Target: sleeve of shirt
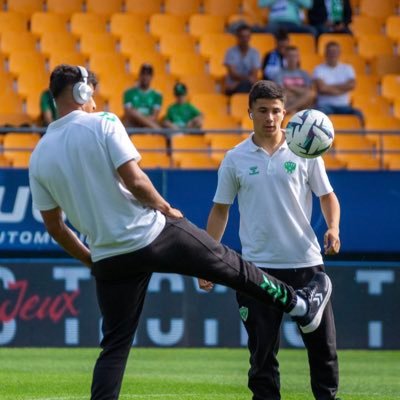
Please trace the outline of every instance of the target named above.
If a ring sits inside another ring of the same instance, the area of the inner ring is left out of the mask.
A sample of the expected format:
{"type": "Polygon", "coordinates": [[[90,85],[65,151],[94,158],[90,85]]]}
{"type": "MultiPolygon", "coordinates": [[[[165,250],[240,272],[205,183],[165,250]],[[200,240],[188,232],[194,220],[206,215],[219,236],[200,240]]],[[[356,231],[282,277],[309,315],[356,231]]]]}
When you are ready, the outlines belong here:
{"type": "Polygon", "coordinates": [[[126,162],[132,160],[138,161],[142,158],[135,147],[126,131],[126,130],[119,118],[113,114],[108,114],[103,120],[104,128],[106,132],[106,143],[108,151],[115,169],[116,169],[126,162]]]}
{"type": "Polygon", "coordinates": [[[190,105],[191,114],[191,118],[194,118],[202,114],[199,109],[192,104],[188,104],[190,105]]]}
{"type": "Polygon", "coordinates": [[[50,210],[58,207],[58,205],[53,198],[49,192],[39,181],[34,175],[35,174],[30,173],[29,176],[30,191],[31,191],[33,207],[38,210],[43,211],[50,210]]]}
{"type": "Polygon", "coordinates": [[[260,69],[261,67],[261,59],[260,54],[257,49],[253,49],[253,69],[260,69]]]}
{"type": "Polygon", "coordinates": [[[123,94],[123,103],[124,107],[132,108],[134,107],[131,96],[131,92],[130,90],[126,90],[123,94]]]}
{"type": "Polygon", "coordinates": [[[236,177],[235,170],[234,166],[230,160],[228,154],[224,159],[218,171],[218,182],[216,192],[212,202],[222,204],[233,204],[235,198],[238,192],[238,182],[236,177]]]}
{"type": "Polygon", "coordinates": [[[354,69],[353,68],[351,65],[347,65],[347,75],[349,80],[354,80],[356,78],[354,69]]]}
{"type": "Polygon", "coordinates": [[[323,79],[321,68],[320,69],[318,65],[314,70],[312,76],[313,79],[323,79]]]}
{"type": "Polygon", "coordinates": [[[163,96],[162,95],[160,92],[156,92],[154,107],[154,109],[159,110],[161,108],[163,100],[163,96]]]}
{"type": "Polygon", "coordinates": [[[310,161],[309,166],[309,181],[310,187],[313,193],[318,197],[331,193],[333,189],[329,181],[326,171],[324,162],[321,156],[315,159],[310,161]]]}
{"type": "Polygon", "coordinates": [[[224,60],[224,65],[228,65],[230,66],[235,64],[235,58],[234,53],[232,47],[230,50],[229,48],[225,55],[224,60]]]}

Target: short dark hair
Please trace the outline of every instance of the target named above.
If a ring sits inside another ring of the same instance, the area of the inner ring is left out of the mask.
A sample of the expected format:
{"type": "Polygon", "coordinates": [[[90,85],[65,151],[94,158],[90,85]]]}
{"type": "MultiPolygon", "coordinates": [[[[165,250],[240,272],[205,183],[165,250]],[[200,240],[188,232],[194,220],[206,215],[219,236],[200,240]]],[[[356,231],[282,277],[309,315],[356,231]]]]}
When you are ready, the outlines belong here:
{"type": "Polygon", "coordinates": [[[249,96],[249,108],[251,108],[254,102],[259,98],[264,99],[276,99],[281,100],[284,104],[285,100],[285,93],[283,87],[272,81],[268,80],[260,80],[253,85],[250,91],[249,96]]]}
{"type": "MultiPolygon", "coordinates": [[[[70,65],[66,64],[61,64],[54,68],[51,74],[50,79],[50,83],[49,88],[52,95],[54,99],[57,99],[64,91],[66,87],[71,86],[78,82],[82,80],[81,72],[77,66],[70,65]]],[[[88,84],[92,84],[95,89],[97,87],[98,81],[94,73],[88,70],[88,84]]]]}
{"type": "Polygon", "coordinates": [[[245,30],[250,31],[251,31],[251,27],[246,23],[242,23],[237,27],[236,31],[236,35],[237,35],[243,31],[245,30]]]}
{"type": "Polygon", "coordinates": [[[328,41],[325,46],[325,50],[326,50],[331,47],[336,47],[340,48],[340,44],[338,42],[334,41],[328,41]]]}
{"type": "Polygon", "coordinates": [[[283,29],[279,29],[274,35],[276,41],[289,40],[289,36],[287,30],[283,29]]]}
{"type": "Polygon", "coordinates": [[[148,63],[143,63],[140,68],[139,75],[146,74],[154,75],[154,70],[152,65],[148,63]]]}
{"type": "Polygon", "coordinates": [[[298,47],[297,47],[293,45],[290,45],[286,47],[286,51],[290,51],[294,50],[297,51],[299,50],[298,47]]]}

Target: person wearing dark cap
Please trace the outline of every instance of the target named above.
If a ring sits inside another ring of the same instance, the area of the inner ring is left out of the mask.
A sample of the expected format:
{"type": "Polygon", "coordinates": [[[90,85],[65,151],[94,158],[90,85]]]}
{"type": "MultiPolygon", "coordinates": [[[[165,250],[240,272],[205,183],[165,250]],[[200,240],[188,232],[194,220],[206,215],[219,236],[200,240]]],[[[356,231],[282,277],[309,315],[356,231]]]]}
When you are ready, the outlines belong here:
{"type": "Polygon", "coordinates": [[[163,98],[161,93],[151,88],[151,82],[154,72],[152,65],[148,64],[143,64],[140,69],[139,73],[138,84],[135,86],[125,91],[123,96],[124,110],[124,125],[132,127],[146,127],[156,129],[161,128],[158,119],[163,98]]]}
{"type": "Polygon", "coordinates": [[[193,105],[187,101],[187,87],[182,83],[177,83],[174,87],[174,94],[177,100],[173,104],[168,107],[166,115],[163,122],[163,125],[168,128],[173,129],[184,128],[201,129],[203,121],[203,116],[201,112],[193,105]]]}

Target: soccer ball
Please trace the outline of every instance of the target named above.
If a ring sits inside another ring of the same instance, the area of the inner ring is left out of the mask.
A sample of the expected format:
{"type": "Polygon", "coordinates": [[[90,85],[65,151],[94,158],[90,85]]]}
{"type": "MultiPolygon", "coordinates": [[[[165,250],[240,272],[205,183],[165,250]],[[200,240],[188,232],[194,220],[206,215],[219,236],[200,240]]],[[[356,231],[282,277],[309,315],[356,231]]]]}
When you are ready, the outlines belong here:
{"type": "Polygon", "coordinates": [[[304,158],[315,158],[326,152],[332,145],[334,137],[334,130],[333,125],[327,115],[315,109],[307,109],[298,112],[292,116],[287,125],[285,132],[286,141],[290,150],[295,154],[304,158]]]}

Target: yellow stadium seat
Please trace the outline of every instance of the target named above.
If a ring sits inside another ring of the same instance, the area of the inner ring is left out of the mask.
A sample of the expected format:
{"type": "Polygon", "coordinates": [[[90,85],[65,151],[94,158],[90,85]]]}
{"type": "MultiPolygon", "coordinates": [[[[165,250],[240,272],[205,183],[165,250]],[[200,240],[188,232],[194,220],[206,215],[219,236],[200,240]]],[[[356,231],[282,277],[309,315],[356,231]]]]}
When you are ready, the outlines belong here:
{"type": "Polygon", "coordinates": [[[313,54],[309,53],[301,56],[301,68],[310,74],[312,74],[316,66],[324,62],[324,57],[318,54],[313,54]]]}
{"type": "Polygon", "coordinates": [[[151,152],[145,152],[142,154],[142,158],[139,162],[140,167],[144,169],[150,169],[167,168],[171,167],[172,162],[170,156],[166,154],[161,154],[157,152],[153,152],[149,151],[151,152]]]}
{"type": "MultiPolygon", "coordinates": [[[[306,54],[312,54],[316,53],[316,50],[315,39],[313,35],[305,33],[290,33],[289,35],[289,39],[290,45],[296,46],[299,50],[302,56],[306,54]]],[[[274,48],[275,46],[275,40],[274,42],[274,48]]],[[[320,38],[323,36],[321,34],[320,38]]]]}
{"type": "Polygon", "coordinates": [[[53,12],[57,13],[70,15],[74,13],[79,13],[83,11],[83,0],[47,0],[46,3],[48,12],[53,12]]]}
{"type": "Polygon", "coordinates": [[[368,139],[364,134],[346,133],[337,133],[334,140],[333,145],[335,151],[348,151],[359,152],[373,153],[376,149],[374,142],[368,139]]]}
{"type": "Polygon", "coordinates": [[[205,62],[202,56],[197,54],[189,53],[178,53],[173,55],[170,59],[170,73],[174,76],[178,78],[184,75],[193,74],[204,74],[206,71],[205,62]]]}
{"type": "Polygon", "coordinates": [[[234,117],[236,120],[240,122],[248,114],[248,110],[249,104],[248,94],[244,93],[234,93],[230,98],[230,115],[234,117]]]}
{"type": "MultiPolygon", "coordinates": [[[[4,91],[9,92],[13,90],[13,77],[10,73],[5,71],[2,69],[0,69],[0,86],[2,91],[4,91]]],[[[0,61],[2,61],[1,58],[0,61]]]]}
{"type": "Polygon", "coordinates": [[[28,166],[29,162],[29,158],[32,151],[40,140],[40,135],[37,133],[14,133],[10,132],[5,135],[3,144],[4,148],[4,155],[12,161],[13,166],[18,167],[24,167],[28,166]]]}
{"type": "Polygon", "coordinates": [[[108,16],[114,13],[117,13],[122,11],[123,0],[85,0],[87,12],[106,15],[108,16]]]}
{"type": "Polygon", "coordinates": [[[72,33],[79,36],[83,34],[89,33],[93,34],[94,33],[101,33],[106,32],[107,17],[103,15],[90,13],[73,13],[71,19],[70,24],[70,28],[72,33]]]}
{"type": "Polygon", "coordinates": [[[173,164],[175,166],[184,169],[208,169],[206,170],[213,169],[217,169],[219,164],[210,156],[205,154],[193,153],[183,153],[176,155],[172,154],[173,164]]]}
{"type": "Polygon", "coordinates": [[[206,14],[193,14],[189,19],[189,33],[198,39],[205,34],[209,34],[224,33],[225,25],[225,17],[221,16],[206,14]]]}
{"type": "Polygon", "coordinates": [[[365,59],[358,54],[354,54],[344,53],[346,54],[341,54],[340,58],[341,62],[348,64],[350,64],[353,68],[356,74],[357,77],[358,74],[365,75],[367,72],[367,64],[365,59]]]}
{"type": "Polygon", "coordinates": [[[362,125],[360,119],[355,115],[343,115],[331,114],[333,115],[329,115],[329,117],[333,124],[335,131],[346,130],[357,130],[362,128],[362,125]]]}
{"type": "Polygon", "coordinates": [[[90,56],[89,61],[89,67],[92,72],[101,77],[101,78],[106,75],[110,75],[115,78],[119,75],[126,73],[126,61],[123,55],[113,52],[95,53],[90,56]]]}
{"type": "Polygon", "coordinates": [[[127,34],[136,33],[146,33],[147,17],[143,15],[139,15],[124,13],[115,13],[111,16],[110,23],[110,32],[115,36],[119,38],[127,34]]]}
{"type": "Polygon", "coordinates": [[[177,34],[185,32],[187,19],[185,17],[173,15],[161,14],[153,14],[150,18],[149,26],[149,30],[152,35],[159,38],[164,34],[173,33],[177,34]]]}
{"type": "Polygon", "coordinates": [[[60,51],[58,52],[54,52],[50,54],[49,61],[49,70],[51,71],[57,66],[61,64],[80,65],[85,66],[87,60],[86,56],[80,53],[74,52],[68,52],[60,51]]]}
{"type": "Polygon", "coordinates": [[[33,69],[20,74],[17,80],[17,89],[19,94],[24,98],[31,96],[35,96],[39,99],[41,94],[45,88],[49,87],[49,74],[44,70],[39,68],[38,70],[33,69]]]}
{"type": "Polygon", "coordinates": [[[392,101],[393,101],[398,98],[400,98],[400,69],[398,74],[395,75],[393,74],[384,75],[382,79],[381,86],[382,95],[386,98],[392,101]]]}
{"type": "Polygon", "coordinates": [[[6,157],[2,154],[0,154],[0,168],[8,168],[12,166],[12,161],[6,157]]]}
{"type": "Polygon", "coordinates": [[[356,75],[356,84],[355,88],[351,93],[351,97],[357,96],[358,97],[363,96],[367,96],[376,97],[378,94],[378,90],[379,80],[378,76],[374,75],[356,75]]]}
{"type": "Polygon", "coordinates": [[[34,12],[31,17],[31,32],[40,36],[46,33],[67,32],[68,16],[64,14],[59,14],[48,12],[34,12]]]}
{"type": "MultiPolygon", "coordinates": [[[[275,48],[275,40],[272,34],[266,33],[256,33],[251,36],[250,45],[252,47],[256,48],[259,52],[261,57],[266,53],[270,51],[275,48]]],[[[236,41],[235,39],[235,43],[236,45],[236,41]]]]}
{"type": "Polygon", "coordinates": [[[14,168],[21,168],[26,169],[29,167],[29,163],[31,155],[31,152],[27,152],[21,151],[20,152],[16,152],[12,157],[8,156],[11,160],[12,166],[14,168]]]}
{"type": "Polygon", "coordinates": [[[396,13],[395,7],[396,9],[396,0],[387,0],[383,1],[371,0],[361,0],[360,5],[360,15],[364,15],[377,18],[383,21],[388,17],[396,13]]]}
{"type": "Polygon", "coordinates": [[[386,23],[386,35],[392,39],[398,41],[400,40],[400,16],[398,15],[392,15],[387,18],[386,23]]]}
{"type": "Polygon", "coordinates": [[[335,156],[346,164],[346,169],[351,170],[380,170],[382,165],[379,157],[368,154],[364,154],[340,153],[335,156]]]}
{"type": "Polygon", "coordinates": [[[169,34],[163,34],[160,39],[159,46],[159,52],[169,58],[174,55],[178,53],[184,53],[188,54],[192,53],[195,54],[196,50],[196,41],[193,37],[188,34],[176,34],[173,33],[169,34]]]}
{"type": "Polygon", "coordinates": [[[10,54],[9,59],[9,69],[12,74],[17,76],[24,73],[31,74],[33,80],[35,79],[35,75],[39,70],[46,71],[45,63],[45,59],[43,55],[35,51],[28,52],[15,52],[10,54]]]}
{"type": "Polygon", "coordinates": [[[112,74],[104,74],[100,76],[98,88],[96,91],[103,97],[108,100],[112,99],[114,96],[118,96],[121,104],[122,104],[122,93],[128,88],[134,86],[135,80],[133,76],[129,74],[125,73],[121,73],[116,75],[112,74]]]}
{"type": "Polygon", "coordinates": [[[8,91],[2,90],[4,91],[0,91],[0,114],[12,114],[16,115],[24,113],[23,112],[23,103],[21,99],[18,95],[18,94],[12,91],[8,91]]]}
{"type": "Polygon", "coordinates": [[[201,36],[199,43],[200,47],[199,46],[200,53],[208,59],[217,56],[223,57],[228,49],[236,44],[234,36],[228,33],[209,33],[201,36]]]}
{"type": "Polygon", "coordinates": [[[155,75],[161,73],[165,73],[166,69],[166,61],[164,56],[159,53],[155,51],[149,51],[145,51],[134,53],[129,56],[129,72],[137,77],[140,68],[142,64],[146,63],[152,65],[155,71],[155,75]]]}
{"type": "Polygon", "coordinates": [[[206,136],[206,140],[209,142],[211,150],[211,158],[220,163],[223,159],[227,151],[233,148],[238,144],[243,141],[242,134],[229,134],[207,133],[206,136]]]}
{"type": "Polygon", "coordinates": [[[211,58],[208,65],[210,75],[215,79],[215,80],[220,81],[226,76],[227,72],[227,70],[223,63],[223,55],[219,55],[211,58]]]}
{"type": "Polygon", "coordinates": [[[8,31],[2,33],[1,38],[0,45],[0,49],[3,54],[8,55],[13,52],[32,51],[36,51],[36,43],[37,41],[36,36],[29,32],[8,31]]]}
{"type": "Polygon", "coordinates": [[[204,12],[207,14],[215,15],[219,15],[227,17],[230,15],[239,13],[240,11],[241,0],[232,0],[228,1],[214,0],[203,0],[204,12]]]}
{"type": "Polygon", "coordinates": [[[206,130],[216,130],[214,129],[230,130],[234,131],[240,128],[238,121],[233,117],[231,115],[223,114],[209,113],[205,113],[204,117],[203,128],[206,130]]]}
{"type": "Polygon", "coordinates": [[[393,41],[389,38],[382,35],[374,35],[365,35],[361,36],[358,40],[358,53],[366,59],[370,61],[375,57],[379,55],[394,55],[394,45],[393,41]]]}
{"type": "Polygon", "coordinates": [[[8,11],[19,12],[24,13],[30,15],[35,12],[38,11],[43,11],[44,9],[44,4],[43,0],[7,0],[7,5],[8,11]]]}
{"type": "Polygon", "coordinates": [[[356,15],[352,16],[351,29],[353,33],[357,38],[366,34],[382,34],[382,21],[372,16],[360,15],[356,15]]]}
{"type": "Polygon", "coordinates": [[[379,55],[371,62],[371,68],[372,72],[379,77],[388,74],[398,74],[400,70],[400,55],[379,55]]]}
{"type": "Polygon", "coordinates": [[[227,25],[229,26],[233,25],[237,26],[244,23],[250,26],[257,25],[259,21],[256,17],[255,15],[243,14],[232,14],[234,15],[229,15],[227,18],[227,25]]]}
{"type": "MultiPolygon", "coordinates": [[[[165,136],[161,134],[134,134],[130,136],[132,142],[139,151],[139,152],[146,151],[151,150],[155,152],[159,152],[161,154],[167,154],[167,140],[165,136]]],[[[147,152],[143,152],[144,156],[147,152]]]]}
{"type": "Polygon", "coordinates": [[[392,170],[400,170],[400,135],[396,134],[391,135],[387,134],[386,135],[382,135],[381,139],[383,143],[383,147],[384,151],[383,156],[383,162],[386,168],[392,170]]]}
{"type": "Polygon", "coordinates": [[[120,38],[120,49],[121,53],[128,55],[134,55],[137,53],[156,51],[157,40],[152,36],[147,33],[131,33],[125,34],[120,38]]]}
{"type": "Polygon", "coordinates": [[[384,116],[389,116],[391,112],[391,105],[389,101],[384,98],[380,96],[366,96],[362,94],[354,96],[352,102],[353,106],[361,110],[365,116],[372,114],[376,114],[384,116]]]}
{"type": "Polygon", "coordinates": [[[201,0],[184,0],[186,1],[178,0],[165,0],[165,13],[172,15],[178,15],[188,17],[193,14],[198,13],[201,5],[201,0]]]}
{"type": "Polygon", "coordinates": [[[0,35],[6,32],[14,31],[18,32],[22,32],[27,31],[28,27],[28,16],[25,14],[13,12],[0,12],[0,35]]]}
{"type": "Polygon", "coordinates": [[[396,170],[396,171],[400,170],[400,152],[398,153],[384,153],[383,156],[383,163],[386,169],[391,170],[396,170]]]}
{"type": "Polygon", "coordinates": [[[41,35],[40,41],[40,49],[43,54],[48,55],[61,52],[59,51],[70,53],[77,51],[78,47],[78,43],[76,38],[68,32],[46,32],[41,35]]]}
{"type": "Polygon", "coordinates": [[[246,115],[244,115],[241,122],[241,128],[245,130],[248,130],[253,131],[253,121],[250,119],[248,114],[246,115]]]}
{"type": "Polygon", "coordinates": [[[222,94],[214,93],[212,94],[196,94],[191,96],[191,100],[194,105],[205,115],[210,114],[218,114],[227,115],[228,105],[228,97],[222,94]]]}
{"type": "Polygon", "coordinates": [[[396,118],[400,119],[400,97],[395,100],[393,109],[393,113],[396,118]]]}
{"type": "Polygon", "coordinates": [[[108,53],[116,51],[116,41],[115,37],[108,33],[104,32],[105,33],[83,33],[80,39],[80,52],[84,54],[91,55],[97,53],[108,53]]]}
{"type": "Polygon", "coordinates": [[[242,0],[242,10],[241,14],[251,17],[254,22],[249,25],[255,25],[264,26],[267,24],[269,13],[269,9],[265,7],[266,8],[261,8],[258,4],[258,0],[242,0]]]}
{"type": "Polygon", "coordinates": [[[336,170],[345,169],[346,167],[346,163],[342,160],[339,159],[329,151],[330,152],[325,153],[322,157],[324,161],[326,169],[331,170],[336,170]]]}
{"type": "Polygon", "coordinates": [[[341,50],[341,54],[353,54],[355,50],[355,46],[356,42],[353,36],[349,34],[334,34],[324,33],[319,36],[318,43],[318,52],[320,55],[324,55],[325,51],[326,44],[330,42],[335,42],[339,44],[341,50]]]}
{"type": "Polygon", "coordinates": [[[184,83],[187,87],[189,96],[200,93],[216,93],[216,83],[214,79],[210,75],[206,74],[196,75],[189,74],[187,75],[181,75],[180,82],[184,83]]]}
{"type": "Polygon", "coordinates": [[[162,9],[163,0],[145,0],[147,1],[139,0],[125,0],[125,4],[126,12],[141,15],[151,16],[149,15],[160,13],[162,9]]]}
{"type": "Polygon", "coordinates": [[[383,116],[374,114],[366,115],[366,121],[365,128],[368,130],[384,131],[387,130],[400,130],[400,120],[392,116],[383,116]]]}

